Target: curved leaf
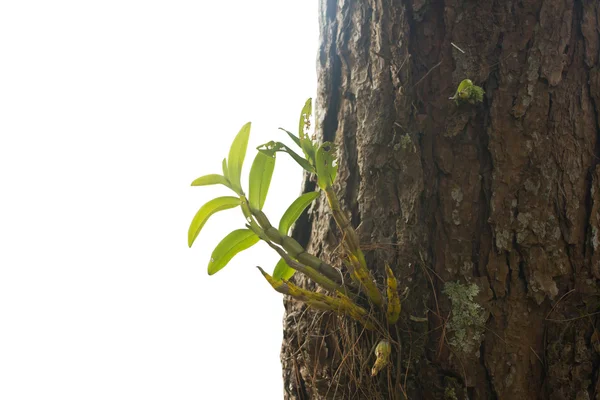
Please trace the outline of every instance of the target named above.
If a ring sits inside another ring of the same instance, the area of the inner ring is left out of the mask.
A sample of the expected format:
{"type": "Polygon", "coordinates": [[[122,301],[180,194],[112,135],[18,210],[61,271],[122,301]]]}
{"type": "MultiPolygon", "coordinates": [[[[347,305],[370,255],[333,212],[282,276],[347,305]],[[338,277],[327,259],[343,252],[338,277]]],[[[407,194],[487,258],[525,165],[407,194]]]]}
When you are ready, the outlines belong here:
{"type": "Polygon", "coordinates": [[[203,186],[208,185],[221,184],[231,188],[231,186],[229,182],[224,176],[216,174],[209,174],[196,179],[192,182],[191,186],[203,186]]]}
{"type": "Polygon", "coordinates": [[[283,258],[281,258],[275,267],[272,275],[273,279],[278,280],[283,280],[287,281],[288,280],[293,276],[296,271],[287,265],[287,264],[283,258]]]}
{"type": "Polygon", "coordinates": [[[300,140],[304,139],[306,137],[305,133],[306,121],[310,121],[310,117],[312,116],[312,100],[310,97],[305,103],[302,109],[299,121],[299,136],[300,140]]]}
{"type": "Polygon", "coordinates": [[[232,208],[238,206],[242,203],[239,198],[230,196],[225,196],[216,198],[208,202],[201,207],[194,217],[190,225],[188,232],[188,246],[191,247],[193,243],[210,216],[219,211],[232,208]]]}
{"type": "Polygon", "coordinates": [[[315,170],[308,161],[296,153],[283,143],[271,141],[257,147],[258,151],[266,155],[270,156],[278,152],[283,152],[287,153],[302,167],[307,171],[311,173],[315,173],[315,170]]]}
{"type": "Polygon", "coordinates": [[[287,133],[290,138],[300,147],[301,147],[300,140],[299,138],[290,132],[282,128],[278,128],[281,130],[282,130],[287,133]]]}
{"type": "Polygon", "coordinates": [[[289,230],[292,225],[300,216],[305,209],[319,196],[319,192],[310,192],[301,195],[290,205],[283,215],[280,221],[279,226],[279,230],[282,235],[287,235],[289,230]]]}
{"type": "Polygon", "coordinates": [[[240,229],[230,232],[216,247],[211,256],[208,267],[208,274],[212,275],[220,270],[227,265],[230,260],[238,253],[252,246],[258,242],[259,238],[255,233],[248,229],[240,229]]]}
{"type": "Polygon", "coordinates": [[[246,152],[251,126],[251,122],[247,122],[240,130],[232,143],[227,161],[228,173],[227,177],[231,183],[233,188],[238,194],[242,195],[243,193],[240,182],[241,172],[246,152]]]}
{"type": "Polygon", "coordinates": [[[252,207],[257,209],[262,210],[269,188],[275,164],[275,153],[271,156],[261,152],[258,152],[252,165],[249,178],[249,194],[248,199],[252,207]]]}

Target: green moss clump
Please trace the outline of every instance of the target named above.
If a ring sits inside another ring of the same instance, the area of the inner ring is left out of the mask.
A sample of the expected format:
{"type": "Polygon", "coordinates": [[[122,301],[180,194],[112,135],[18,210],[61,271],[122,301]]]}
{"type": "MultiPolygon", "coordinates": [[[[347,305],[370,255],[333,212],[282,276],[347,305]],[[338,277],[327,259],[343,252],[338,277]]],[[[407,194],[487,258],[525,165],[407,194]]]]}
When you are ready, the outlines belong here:
{"type": "Polygon", "coordinates": [[[412,140],[408,134],[404,134],[406,135],[402,135],[400,139],[400,144],[402,148],[402,149],[406,150],[410,147],[409,146],[412,148],[413,146],[414,148],[412,140]]]}
{"type": "Polygon", "coordinates": [[[452,387],[448,387],[445,389],[444,396],[444,400],[458,400],[455,389],[452,387]]]}
{"type": "Polygon", "coordinates": [[[468,397],[465,392],[465,388],[459,383],[457,379],[448,376],[444,376],[444,395],[443,400],[468,400],[468,397]]]}
{"type": "Polygon", "coordinates": [[[474,85],[470,79],[465,79],[460,83],[454,96],[450,98],[450,99],[455,101],[458,106],[462,102],[467,102],[473,104],[483,102],[483,96],[485,92],[481,87],[474,85]]]}

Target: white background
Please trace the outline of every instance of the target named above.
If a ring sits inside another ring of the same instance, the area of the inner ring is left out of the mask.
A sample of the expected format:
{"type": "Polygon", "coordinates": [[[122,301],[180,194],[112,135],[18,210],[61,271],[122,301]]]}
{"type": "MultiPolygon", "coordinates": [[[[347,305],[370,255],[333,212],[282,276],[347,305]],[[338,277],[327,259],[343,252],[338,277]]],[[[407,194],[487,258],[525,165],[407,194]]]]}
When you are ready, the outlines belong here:
{"type": "MultiPolygon", "coordinates": [[[[281,342],[282,298],[266,284],[255,265],[271,271],[277,259],[262,242],[234,259],[225,269],[210,278],[205,271],[212,249],[228,231],[243,227],[241,211],[227,210],[209,220],[192,250],[186,244],[188,224],[199,207],[212,197],[228,194],[226,188],[188,186],[194,178],[209,173],[219,173],[231,141],[244,122],[254,121],[244,175],[248,172],[257,145],[272,139],[287,140],[279,125],[295,131],[303,102],[316,88],[315,70],[318,36],[316,1],[132,1],[11,1],[2,2],[0,13],[0,399],[281,399],[282,387],[279,353],[281,342]]],[[[300,191],[301,169],[280,155],[265,210],[275,222],[300,191]]]]}

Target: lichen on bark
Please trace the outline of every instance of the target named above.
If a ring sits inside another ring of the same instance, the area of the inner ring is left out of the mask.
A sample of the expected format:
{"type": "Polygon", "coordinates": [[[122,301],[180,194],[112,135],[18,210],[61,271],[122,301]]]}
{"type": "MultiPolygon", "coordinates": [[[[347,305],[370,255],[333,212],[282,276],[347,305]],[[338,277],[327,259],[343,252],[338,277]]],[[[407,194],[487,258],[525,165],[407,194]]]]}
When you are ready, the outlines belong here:
{"type": "Polygon", "coordinates": [[[479,293],[479,287],[475,284],[462,284],[459,282],[447,282],[444,286],[443,293],[447,295],[450,299],[452,304],[450,317],[447,323],[447,330],[452,336],[448,343],[455,349],[463,354],[475,354],[479,357],[479,346],[482,341],[487,317],[486,312],[482,306],[476,302],[476,297],[479,293]]]}

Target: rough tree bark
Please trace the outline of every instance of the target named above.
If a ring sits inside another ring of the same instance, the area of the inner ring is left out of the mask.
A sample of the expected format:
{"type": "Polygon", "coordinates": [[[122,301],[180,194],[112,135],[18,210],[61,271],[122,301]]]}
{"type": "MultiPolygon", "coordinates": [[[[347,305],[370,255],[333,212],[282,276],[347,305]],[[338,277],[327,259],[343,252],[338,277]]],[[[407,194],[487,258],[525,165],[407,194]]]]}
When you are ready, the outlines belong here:
{"type": "MultiPolygon", "coordinates": [[[[599,357],[600,265],[600,3],[596,0],[412,0],[320,0],[321,43],[318,56],[319,83],[316,116],[319,138],[339,144],[339,172],[335,188],[358,229],[367,259],[378,283],[383,288],[384,262],[391,263],[401,287],[410,287],[398,325],[390,332],[394,339],[393,365],[375,378],[369,377],[377,335],[337,316],[310,311],[287,299],[282,354],[286,399],[402,399],[405,392],[409,399],[600,399],[599,357]],[[460,304],[449,298],[448,283],[459,282],[466,288],[477,285],[477,295],[470,306],[481,307],[482,324],[468,323],[460,337],[460,304]],[[465,77],[487,90],[483,104],[458,106],[448,99],[465,77]]],[[[322,198],[296,226],[295,235],[312,251],[339,266],[339,234],[322,198]]],[[[305,190],[314,189],[314,183],[307,178],[305,190]]]]}

